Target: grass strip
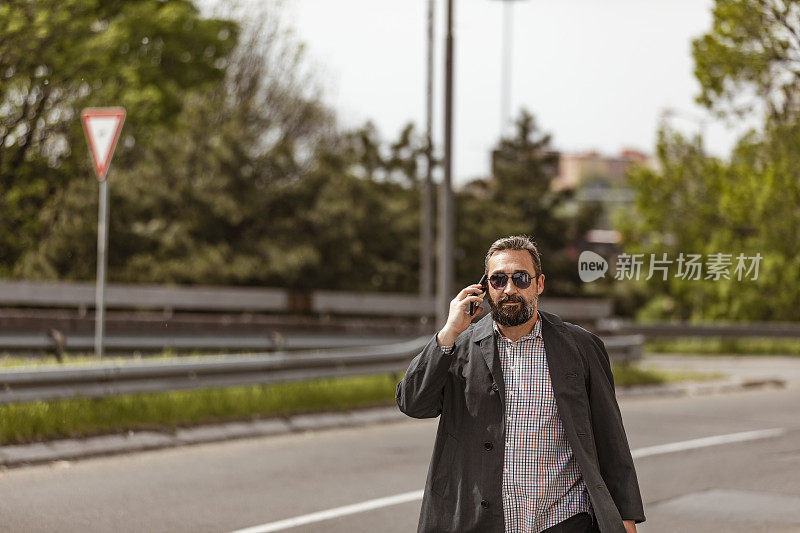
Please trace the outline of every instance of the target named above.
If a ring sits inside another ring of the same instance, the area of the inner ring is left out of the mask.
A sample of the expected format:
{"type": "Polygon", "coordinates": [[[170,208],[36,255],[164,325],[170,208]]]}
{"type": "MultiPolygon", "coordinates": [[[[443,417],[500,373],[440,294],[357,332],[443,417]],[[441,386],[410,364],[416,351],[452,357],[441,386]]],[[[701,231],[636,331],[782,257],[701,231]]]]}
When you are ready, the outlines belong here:
{"type": "Polygon", "coordinates": [[[657,339],[645,341],[643,349],[645,353],[667,353],[717,355],[745,354],[752,355],[800,355],[800,339],[786,338],[679,338],[675,339],[657,339]]]}
{"type": "MultiPolygon", "coordinates": [[[[5,445],[142,430],[173,431],[180,427],[225,421],[248,420],[313,412],[348,410],[352,408],[394,404],[395,387],[400,377],[391,375],[372,375],[316,380],[303,382],[142,394],[97,399],[79,398],[0,405],[0,445],[5,445]]],[[[713,376],[705,374],[671,373],[642,368],[631,364],[613,367],[616,387],[652,384],[691,379],[708,379],[713,376]]]]}
{"type": "Polygon", "coordinates": [[[645,368],[637,364],[619,364],[613,366],[613,374],[616,387],[625,387],[694,381],[705,381],[724,378],[726,375],[719,373],[713,373],[689,371],[667,371],[648,368],[645,368]]]}
{"type": "Polygon", "coordinates": [[[637,385],[661,384],[668,381],[669,377],[665,372],[657,371],[650,369],[645,369],[635,364],[619,364],[613,366],[612,370],[616,387],[627,387],[637,385]]]}
{"type": "Polygon", "coordinates": [[[173,430],[179,427],[223,421],[246,420],[310,412],[346,410],[350,408],[394,403],[396,380],[392,375],[350,377],[273,385],[236,387],[142,394],[97,399],[79,398],[0,405],[0,445],[48,440],[58,438],[79,437],[135,430],[173,430]]]}

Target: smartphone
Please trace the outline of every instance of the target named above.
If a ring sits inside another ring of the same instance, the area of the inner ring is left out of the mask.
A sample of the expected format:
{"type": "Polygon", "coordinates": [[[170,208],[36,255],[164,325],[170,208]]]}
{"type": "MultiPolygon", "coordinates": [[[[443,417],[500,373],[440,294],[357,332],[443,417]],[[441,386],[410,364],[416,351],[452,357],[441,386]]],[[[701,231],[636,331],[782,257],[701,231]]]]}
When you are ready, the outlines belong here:
{"type": "MultiPolygon", "coordinates": [[[[488,278],[485,273],[480,280],[479,283],[483,289],[484,294],[488,289],[488,278]]],[[[469,312],[470,316],[474,316],[476,309],[475,302],[470,302],[469,312]]]]}

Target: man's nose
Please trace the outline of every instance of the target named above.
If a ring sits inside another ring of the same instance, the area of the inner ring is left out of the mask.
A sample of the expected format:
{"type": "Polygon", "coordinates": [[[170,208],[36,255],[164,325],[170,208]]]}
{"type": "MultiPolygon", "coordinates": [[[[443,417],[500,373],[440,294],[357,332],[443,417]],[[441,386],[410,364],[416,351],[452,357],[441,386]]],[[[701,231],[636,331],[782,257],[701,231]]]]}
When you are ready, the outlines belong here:
{"type": "Polygon", "coordinates": [[[503,293],[507,295],[512,295],[516,293],[517,292],[516,287],[511,279],[509,279],[506,284],[504,288],[503,293]]]}

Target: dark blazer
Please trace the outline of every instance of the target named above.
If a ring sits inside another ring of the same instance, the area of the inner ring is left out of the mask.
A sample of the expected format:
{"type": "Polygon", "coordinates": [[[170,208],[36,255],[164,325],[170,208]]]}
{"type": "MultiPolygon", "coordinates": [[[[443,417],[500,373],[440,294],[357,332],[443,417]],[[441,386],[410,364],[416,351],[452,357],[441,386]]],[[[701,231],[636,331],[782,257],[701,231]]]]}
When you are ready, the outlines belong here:
{"type": "MultiPolygon", "coordinates": [[[[482,319],[471,325],[456,339],[454,351],[449,355],[443,355],[435,336],[413,360],[396,390],[396,401],[401,411],[415,419],[441,416],[424,492],[418,532],[504,532],[502,485],[505,439],[505,388],[490,313],[482,319]]],[[[615,395],[608,355],[602,342],[597,336],[578,326],[561,320],[557,315],[539,310],[551,382],[562,423],[587,487],[600,530],[604,533],[625,533],[621,519],[645,521],[643,507],[633,462],[615,395]]]]}

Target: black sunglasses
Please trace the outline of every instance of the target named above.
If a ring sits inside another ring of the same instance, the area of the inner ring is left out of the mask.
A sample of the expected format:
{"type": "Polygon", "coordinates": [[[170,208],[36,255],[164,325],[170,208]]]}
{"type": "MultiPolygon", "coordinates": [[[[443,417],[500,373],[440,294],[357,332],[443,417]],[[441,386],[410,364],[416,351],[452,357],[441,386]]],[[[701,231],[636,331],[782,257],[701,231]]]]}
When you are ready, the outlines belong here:
{"type": "MultiPolygon", "coordinates": [[[[521,289],[527,289],[531,284],[532,279],[531,275],[526,272],[517,272],[510,276],[515,286],[521,289]]],[[[503,273],[498,273],[490,276],[489,281],[494,289],[500,290],[504,288],[508,282],[509,276],[503,273]]],[[[538,277],[537,273],[536,277],[538,277]]]]}

